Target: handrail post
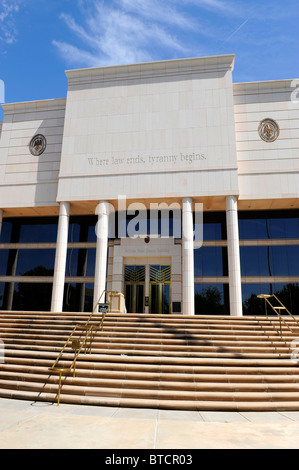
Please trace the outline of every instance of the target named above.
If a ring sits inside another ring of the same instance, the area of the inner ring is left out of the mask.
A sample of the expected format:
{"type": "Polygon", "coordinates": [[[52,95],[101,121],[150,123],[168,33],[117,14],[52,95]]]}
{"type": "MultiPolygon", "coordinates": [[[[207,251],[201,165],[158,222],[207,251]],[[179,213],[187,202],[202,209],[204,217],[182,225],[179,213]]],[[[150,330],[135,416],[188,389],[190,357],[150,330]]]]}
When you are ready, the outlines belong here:
{"type": "Polygon", "coordinates": [[[62,375],[62,371],[60,371],[59,376],[59,382],[58,395],[57,402],[57,406],[59,406],[60,402],[61,385],[62,375]]]}

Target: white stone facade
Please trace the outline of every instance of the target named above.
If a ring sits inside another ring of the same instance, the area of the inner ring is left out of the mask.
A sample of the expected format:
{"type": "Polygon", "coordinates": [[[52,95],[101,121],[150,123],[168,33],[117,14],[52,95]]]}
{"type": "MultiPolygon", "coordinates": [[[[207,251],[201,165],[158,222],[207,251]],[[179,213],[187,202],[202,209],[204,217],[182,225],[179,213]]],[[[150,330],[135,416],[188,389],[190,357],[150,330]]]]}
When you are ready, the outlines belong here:
{"type": "MultiPolygon", "coordinates": [[[[193,213],[195,204],[203,204],[203,212],[222,211],[227,215],[228,278],[231,315],[242,315],[242,303],[238,224],[238,210],[299,209],[299,102],[293,99],[296,80],[234,84],[232,78],[235,59],[233,55],[175,60],[131,65],[66,71],[69,84],[67,98],[26,103],[4,104],[4,119],[0,129],[0,205],[2,218],[59,216],[51,310],[62,311],[69,216],[97,215],[98,219],[94,284],[94,303],[105,287],[124,293],[124,264],[145,265],[147,270],[150,264],[172,266],[171,302],[181,303],[180,314],[194,315],[194,286],[193,213]],[[182,229],[181,242],[175,244],[175,238],[154,238],[145,246],[144,238],[122,239],[120,243],[108,243],[108,221],[109,207],[117,210],[120,197],[125,198],[125,210],[135,203],[141,203],[147,211],[153,203],[177,204],[182,210],[182,229]],[[273,143],[262,140],[258,131],[260,122],[267,118],[272,119],[279,125],[279,136],[273,143]],[[44,135],[47,142],[46,150],[38,157],[30,153],[29,142],[36,133],[44,135]]],[[[148,296],[149,283],[145,282],[144,296],[148,296]]]]}

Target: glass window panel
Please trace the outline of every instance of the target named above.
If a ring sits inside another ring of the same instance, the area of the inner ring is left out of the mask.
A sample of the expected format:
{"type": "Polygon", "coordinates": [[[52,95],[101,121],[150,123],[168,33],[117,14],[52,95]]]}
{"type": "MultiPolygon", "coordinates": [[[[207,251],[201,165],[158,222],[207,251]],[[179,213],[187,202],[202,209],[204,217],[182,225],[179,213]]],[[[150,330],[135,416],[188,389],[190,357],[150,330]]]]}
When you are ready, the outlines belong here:
{"type": "Polygon", "coordinates": [[[17,283],[14,287],[13,305],[12,306],[13,310],[36,311],[50,311],[51,304],[52,288],[52,284],[48,283],[17,283]]]}
{"type": "Polygon", "coordinates": [[[292,211],[258,211],[252,212],[240,211],[238,215],[239,221],[239,235],[240,239],[284,239],[299,238],[299,214],[297,210],[292,211]]]}
{"type": "Polygon", "coordinates": [[[0,239],[0,243],[9,243],[11,239],[12,230],[13,224],[12,222],[4,219],[2,223],[0,239]]]}
{"type": "Polygon", "coordinates": [[[203,240],[226,240],[227,237],[226,232],[226,212],[204,212],[203,217],[203,240]]]}
{"type": "Polygon", "coordinates": [[[85,286],[85,296],[84,307],[84,311],[88,312],[92,312],[93,310],[93,302],[94,284],[92,283],[86,283],[85,286]]]}
{"type": "Polygon", "coordinates": [[[170,312],[170,285],[168,284],[164,284],[161,286],[162,294],[162,314],[169,314],[170,312]]]}
{"type": "Polygon", "coordinates": [[[17,258],[17,262],[16,275],[23,276],[52,276],[54,271],[55,257],[55,249],[26,249],[22,250],[22,249],[18,251],[17,258]]]}
{"type": "Polygon", "coordinates": [[[150,287],[151,308],[151,313],[159,313],[160,303],[160,295],[159,297],[160,286],[157,284],[151,284],[150,287]]]}
{"type": "MultiPolygon", "coordinates": [[[[87,261],[86,276],[90,276],[88,277],[94,276],[95,270],[96,253],[96,249],[88,249],[87,252],[87,261]]],[[[107,256],[108,258],[108,253],[107,256]]]]}
{"type": "Polygon", "coordinates": [[[95,220],[95,223],[89,226],[88,229],[88,236],[87,241],[89,242],[93,242],[93,243],[97,241],[96,230],[96,224],[97,220],[95,220]]]}
{"type": "Polygon", "coordinates": [[[296,245],[292,246],[287,246],[253,246],[240,247],[240,252],[241,270],[242,276],[294,276],[299,275],[299,246],[296,245]]]}
{"type": "Polygon", "coordinates": [[[6,275],[7,273],[8,260],[9,254],[9,250],[0,250],[0,275],[6,275]]]}
{"type": "Polygon", "coordinates": [[[125,289],[125,300],[126,308],[128,313],[132,313],[134,309],[133,301],[134,297],[134,285],[132,284],[126,284],[125,289]]]}
{"type": "Polygon", "coordinates": [[[68,248],[67,252],[66,269],[66,276],[94,276],[95,268],[96,249],[76,248],[68,248]]]}
{"type": "Polygon", "coordinates": [[[1,243],[10,243],[8,242],[17,243],[17,242],[24,243],[40,243],[44,242],[51,243],[56,243],[58,218],[54,217],[41,217],[39,218],[17,218],[5,220],[3,221],[1,233],[1,243]]]}
{"type": "Polygon", "coordinates": [[[69,224],[68,235],[68,242],[79,242],[80,230],[80,225],[75,223],[71,223],[69,224]]]}
{"type": "Polygon", "coordinates": [[[144,285],[142,284],[138,284],[135,286],[136,292],[136,313],[144,313],[144,285]]]}
{"type": "Polygon", "coordinates": [[[219,247],[203,247],[194,250],[194,276],[228,276],[227,263],[227,248],[219,247]]]}
{"type": "Polygon", "coordinates": [[[5,284],[6,283],[2,282],[0,284],[0,309],[3,309],[4,307],[4,298],[5,284]]]}
{"type": "Polygon", "coordinates": [[[96,216],[71,216],[70,219],[68,235],[68,242],[96,242],[96,234],[95,230],[97,221],[98,220],[96,216]]]}
{"type": "MultiPolygon", "coordinates": [[[[243,283],[242,286],[243,312],[244,315],[265,315],[265,300],[257,298],[257,295],[262,294],[275,294],[277,297],[290,312],[294,315],[299,315],[299,283],[289,283],[285,284],[281,283],[263,283],[255,284],[243,283]]],[[[269,315],[276,315],[269,305],[268,310],[269,315]]]]}
{"type": "Polygon", "coordinates": [[[78,312],[86,311],[91,313],[93,309],[93,295],[94,285],[86,283],[65,283],[64,294],[63,311],[78,312]]]}
{"type": "Polygon", "coordinates": [[[38,243],[47,242],[51,242],[56,243],[57,237],[57,220],[53,223],[47,223],[45,222],[41,224],[35,223],[37,224],[22,224],[21,226],[19,242],[22,243],[31,243],[35,242],[38,243]]]}
{"type": "Polygon", "coordinates": [[[200,315],[229,315],[229,289],[228,284],[209,284],[201,283],[203,284],[195,283],[195,314],[200,315]]]}
{"type": "Polygon", "coordinates": [[[79,249],[68,248],[67,251],[66,267],[66,271],[65,272],[66,276],[77,276],[78,257],[79,249]]]}

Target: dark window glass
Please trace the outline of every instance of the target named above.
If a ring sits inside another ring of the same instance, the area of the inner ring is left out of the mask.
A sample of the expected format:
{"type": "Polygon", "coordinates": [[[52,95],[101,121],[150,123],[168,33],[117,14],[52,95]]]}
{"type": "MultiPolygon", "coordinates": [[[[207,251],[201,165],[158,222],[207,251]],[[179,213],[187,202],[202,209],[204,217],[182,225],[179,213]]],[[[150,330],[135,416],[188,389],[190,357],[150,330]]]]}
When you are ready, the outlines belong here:
{"type": "Polygon", "coordinates": [[[242,276],[295,276],[299,275],[299,245],[287,246],[283,246],[253,246],[240,247],[240,252],[241,270],[242,276]]]}
{"type": "Polygon", "coordinates": [[[0,275],[5,275],[7,274],[8,260],[9,254],[9,250],[0,250],[0,275]]]}
{"type": "Polygon", "coordinates": [[[238,213],[239,223],[239,235],[240,239],[284,239],[299,238],[299,213],[297,209],[292,211],[266,211],[244,212],[242,211],[238,213]]]}
{"type": "Polygon", "coordinates": [[[46,283],[19,283],[14,285],[14,289],[13,304],[12,306],[13,310],[36,311],[50,311],[51,304],[52,288],[52,284],[46,283]]]}
{"type": "Polygon", "coordinates": [[[96,242],[96,235],[95,231],[97,220],[98,220],[96,216],[71,216],[70,219],[68,235],[68,242],[96,242]]]}
{"type": "Polygon", "coordinates": [[[12,222],[6,219],[4,219],[2,223],[0,238],[0,242],[3,243],[8,243],[12,240],[11,239],[13,224],[12,222]]]}
{"type": "Polygon", "coordinates": [[[229,289],[228,284],[201,284],[195,283],[195,314],[200,315],[229,315],[229,289]]]}
{"type": "Polygon", "coordinates": [[[203,217],[203,240],[227,240],[226,223],[226,212],[204,212],[203,217]]]}
{"type": "Polygon", "coordinates": [[[94,276],[95,269],[96,249],[86,249],[68,248],[67,252],[66,269],[66,276],[94,276]]]}
{"type": "Polygon", "coordinates": [[[52,276],[54,271],[55,257],[55,249],[24,249],[18,250],[17,257],[17,262],[16,275],[23,276],[52,276]]]}
{"type": "Polygon", "coordinates": [[[93,308],[93,295],[94,285],[85,283],[65,283],[64,295],[63,310],[73,312],[81,312],[85,311],[88,312],[92,312],[93,308]]]}
{"type": "MultiPolygon", "coordinates": [[[[265,303],[264,299],[260,299],[256,296],[260,294],[274,294],[290,312],[292,315],[299,315],[299,283],[289,283],[285,284],[281,283],[272,283],[274,284],[264,283],[256,284],[242,283],[243,315],[265,315],[265,303]]],[[[269,305],[267,308],[268,314],[272,316],[276,315],[269,305]]]]}
{"type": "Polygon", "coordinates": [[[0,284],[0,309],[4,309],[4,296],[5,288],[5,284],[6,283],[2,282],[0,284]]]}
{"type": "Polygon", "coordinates": [[[40,243],[44,242],[51,243],[56,243],[58,218],[54,217],[37,217],[35,218],[24,218],[4,219],[2,226],[1,234],[0,243],[40,243]]]}
{"type": "Polygon", "coordinates": [[[194,276],[228,276],[227,259],[227,248],[217,247],[202,247],[194,250],[194,276]]]}

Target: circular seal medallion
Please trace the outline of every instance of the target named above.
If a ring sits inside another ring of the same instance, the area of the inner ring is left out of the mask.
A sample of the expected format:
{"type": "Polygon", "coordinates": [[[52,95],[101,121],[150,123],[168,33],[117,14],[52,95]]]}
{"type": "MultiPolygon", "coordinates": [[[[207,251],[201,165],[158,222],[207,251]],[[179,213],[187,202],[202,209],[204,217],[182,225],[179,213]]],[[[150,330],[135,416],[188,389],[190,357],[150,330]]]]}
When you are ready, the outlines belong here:
{"type": "Polygon", "coordinates": [[[40,155],[45,151],[46,147],[47,144],[46,139],[43,135],[39,134],[37,135],[35,135],[31,140],[29,146],[31,154],[35,156],[39,156],[40,155]]]}
{"type": "Polygon", "coordinates": [[[272,119],[267,118],[260,122],[259,129],[258,129],[261,139],[267,142],[273,142],[278,138],[279,134],[279,127],[277,123],[272,119]]]}

